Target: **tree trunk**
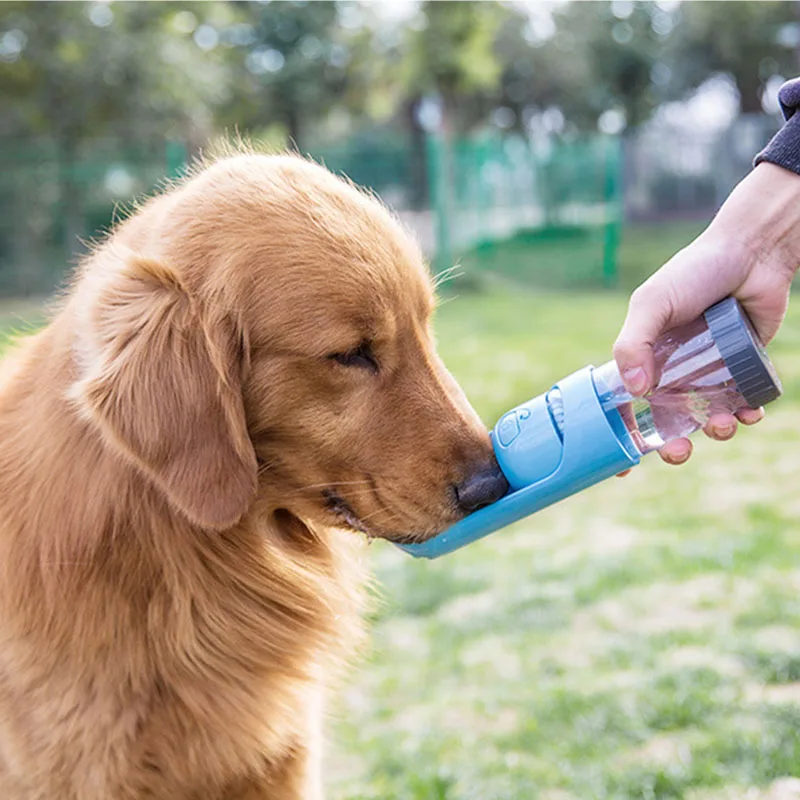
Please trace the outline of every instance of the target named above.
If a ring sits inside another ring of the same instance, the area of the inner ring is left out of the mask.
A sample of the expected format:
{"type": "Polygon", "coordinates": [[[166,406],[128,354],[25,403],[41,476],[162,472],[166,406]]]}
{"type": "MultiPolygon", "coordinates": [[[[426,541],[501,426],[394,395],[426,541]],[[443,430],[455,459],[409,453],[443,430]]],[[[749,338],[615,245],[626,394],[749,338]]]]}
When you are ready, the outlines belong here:
{"type": "Polygon", "coordinates": [[[763,109],[761,101],[761,82],[758,73],[752,73],[740,74],[736,76],[736,80],[737,88],[740,94],[740,113],[745,114],[754,113],[763,113],[763,109]]]}

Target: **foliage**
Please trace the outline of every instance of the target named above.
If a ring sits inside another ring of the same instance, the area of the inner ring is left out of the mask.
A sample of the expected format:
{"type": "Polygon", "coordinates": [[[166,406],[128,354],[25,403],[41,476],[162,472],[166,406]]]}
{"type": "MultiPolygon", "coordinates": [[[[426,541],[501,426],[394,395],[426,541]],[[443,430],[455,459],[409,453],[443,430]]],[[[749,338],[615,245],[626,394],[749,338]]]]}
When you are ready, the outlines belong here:
{"type": "Polygon", "coordinates": [[[501,64],[495,49],[496,36],[502,21],[513,14],[502,5],[471,0],[455,3],[424,2],[420,13],[425,17],[425,25],[409,35],[405,57],[405,82],[411,95],[435,94],[441,97],[444,115],[443,128],[449,132],[457,118],[466,123],[476,100],[497,87],[501,72],[501,64]]]}
{"type": "Polygon", "coordinates": [[[760,112],[766,82],[774,76],[792,77],[800,67],[800,15],[796,2],[726,2],[704,2],[684,3],[681,8],[682,20],[680,35],[675,37],[671,50],[670,64],[673,71],[672,94],[678,96],[699,85],[712,73],[725,73],[731,77],[739,93],[741,112],[760,112]]]}
{"type": "Polygon", "coordinates": [[[758,110],[768,81],[796,72],[800,30],[796,4],[785,2],[649,3],[621,0],[591,3],[537,3],[427,2],[395,5],[360,2],[273,2],[68,3],[11,1],[0,5],[0,100],[4,105],[0,133],[24,136],[47,134],[67,143],[91,135],[134,137],[172,135],[198,143],[221,131],[280,131],[300,142],[343,134],[365,125],[399,124],[415,131],[425,101],[441,102],[445,126],[459,132],[478,127],[541,127],[555,133],[594,129],[608,112],[618,113],[616,127],[645,121],[662,102],[682,98],[716,73],[728,74],[740,92],[742,111],[758,110]]]}
{"type": "Polygon", "coordinates": [[[569,122],[581,128],[594,128],[605,110],[621,109],[628,124],[638,124],[649,116],[659,99],[652,82],[653,68],[663,49],[663,41],[654,28],[654,20],[672,18],[651,3],[630,5],[622,13],[609,3],[572,3],[556,9],[553,16],[555,26],[551,38],[532,49],[528,41],[528,51],[533,57],[526,58],[518,43],[516,57],[509,63],[506,78],[506,91],[516,106],[537,108],[556,107],[569,122]]]}
{"type": "Polygon", "coordinates": [[[206,136],[210,131],[206,108],[215,104],[226,85],[220,53],[205,52],[196,45],[187,26],[197,19],[192,9],[227,16],[228,9],[221,4],[177,3],[119,3],[112,6],[85,3],[17,2],[4,3],[0,12],[0,30],[5,43],[11,32],[20,52],[12,50],[0,61],[0,100],[8,110],[0,124],[0,132],[29,136],[45,135],[53,137],[66,149],[72,149],[79,140],[100,135],[114,135],[127,142],[158,135],[188,135],[197,127],[206,136]]]}
{"type": "Polygon", "coordinates": [[[233,84],[237,88],[221,111],[221,119],[242,129],[260,129],[276,123],[282,124],[293,142],[303,141],[303,126],[327,112],[341,102],[345,89],[349,53],[343,42],[345,38],[338,19],[336,4],[329,2],[305,3],[279,2],[270,4],[252,3],[237,3],[237,9],[241,15],[238,35],[242,46],[232,66],[233,84]]]}

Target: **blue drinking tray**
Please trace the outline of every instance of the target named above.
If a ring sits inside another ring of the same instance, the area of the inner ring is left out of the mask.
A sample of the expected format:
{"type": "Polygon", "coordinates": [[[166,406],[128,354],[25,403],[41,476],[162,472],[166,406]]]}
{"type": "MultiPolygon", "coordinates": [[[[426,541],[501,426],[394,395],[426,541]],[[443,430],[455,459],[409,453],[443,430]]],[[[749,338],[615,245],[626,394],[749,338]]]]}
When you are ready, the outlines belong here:
{"type": "Polygon", "coordinates": [[[593,378],[593,368],[589,366],[562,380],[548,392],[506,413],[497,423],[491,435],[497,460],[511,487],[507,495],[495,503],[477,511],[427,541],[398,546],[415,557],[436,558],[451,552],[603,480],[638,464],[640,456],[617,409],[605,412],[593,378]]]}

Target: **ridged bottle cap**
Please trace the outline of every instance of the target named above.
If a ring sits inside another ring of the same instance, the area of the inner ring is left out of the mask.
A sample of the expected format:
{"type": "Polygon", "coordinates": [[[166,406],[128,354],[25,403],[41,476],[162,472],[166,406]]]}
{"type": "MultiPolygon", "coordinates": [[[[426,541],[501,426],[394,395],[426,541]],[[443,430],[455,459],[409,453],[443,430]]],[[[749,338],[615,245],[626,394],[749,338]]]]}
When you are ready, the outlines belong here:
{"type": "Polygon", "coordinates": [[[706,310],[704,317],[719,351],[736,384],[738,390],[750,408],[756,409],[778,398],[782,393],[782,385],[761,341],[752,324],[736,299],[729,297],[706,310]]]}

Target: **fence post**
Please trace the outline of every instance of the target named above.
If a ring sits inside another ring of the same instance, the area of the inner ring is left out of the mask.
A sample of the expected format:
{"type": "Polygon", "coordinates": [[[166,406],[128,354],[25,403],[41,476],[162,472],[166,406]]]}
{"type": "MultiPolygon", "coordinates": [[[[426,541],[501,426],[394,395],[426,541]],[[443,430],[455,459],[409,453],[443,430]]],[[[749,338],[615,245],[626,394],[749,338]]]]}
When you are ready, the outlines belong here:
{"type": "Polygon", "coordinates": [[[622,221],[621,178],[620,174],[622,165],[621,148],[621,138],[608,136],[605,143],[605,207],[606,205],[602,268],[603,274],[603,282],[608,286],[615,286],[618,278],[617,261],[617,255],[620,238],[622,221]]]}
{"type": "Polygon", "coordinates": [[[167,140],[165,147],[165,153],[166,171],[168,179],[176,179],[183,176],[188,160],[188,154],[187,149],[184,143],[176,140],[167,140]]]}
{"type": "Polygon", "coordinates": [[[486,166],[489,160],[489,141],[484,139],[474,145],[475,165],[478,193],[478,209],[479,219],[477,228],[479,232],[478,242],[485,248],[493,243],[492,227],[490,218],[491,200],[491,188],[487,183],[486,166]]]}
{"type": "Polygon", "coordinates": [[[449,149],[445,137],[438,137],[434,134],[428,134],[426,138],[427,164],[429,177],[428,181],[431,194],[431,208],[434,218],[436,252],[434,262],[437,268],[444,268],[452,264],[451,219],[451,207],[449,195],[450,190],[449,181],[449,149]]]}

